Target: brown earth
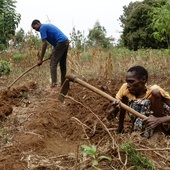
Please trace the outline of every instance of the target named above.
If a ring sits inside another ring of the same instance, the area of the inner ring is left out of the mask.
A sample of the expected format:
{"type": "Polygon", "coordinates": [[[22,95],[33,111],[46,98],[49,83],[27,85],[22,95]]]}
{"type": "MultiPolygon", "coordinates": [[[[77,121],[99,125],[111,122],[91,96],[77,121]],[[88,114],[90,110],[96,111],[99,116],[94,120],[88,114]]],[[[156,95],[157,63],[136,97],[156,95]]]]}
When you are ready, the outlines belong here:
{"type": "MultiPolygon", "coordinates": [[[[117,118],[113,121],[109,121],[106,119],[109,106],[109,101],[80,85],[72,82],[70,88],[68,96],[62,104],[58,99],[59,91],[48,91],[33,82],[29,82],[18,87],[7,89],[1,89],[0,96],[0,116],[1,120],[0,125],[1,129],[0,130],[1,153],[0,158],[0,170],[47,170],[94,169],[90,166],[92,158],[79,154],[82,150],[81,145],[85,144],[89,146],[96,145],[98,154],[112,157],[112,161],[104,160],[99,163],[99,167],[105,170],[118,169],[135,169],[132,164],[127,159],[125,152],[121,148],[121,144],[126,144],[127,141],[132,141],[133,146],[143,153],[148,155],[155,165],[155,169],[170,169],[170,161],[169,157],[170,149],[170,138],[162,134],[159,135],[156,141],[152,141],[142,137],[138,134],[130,134],[131,124],[128,117],[126,118],[124,134],[118,134],[117,131],[118,122],[117,118]]],[[[122,82],[115,83],[113,80],[105,80],[93,79],[87,81],[92,85],[113,96],[115,95],[122,82]]],[[[1,88],[6,84],[1,81],[1,88]]]]}

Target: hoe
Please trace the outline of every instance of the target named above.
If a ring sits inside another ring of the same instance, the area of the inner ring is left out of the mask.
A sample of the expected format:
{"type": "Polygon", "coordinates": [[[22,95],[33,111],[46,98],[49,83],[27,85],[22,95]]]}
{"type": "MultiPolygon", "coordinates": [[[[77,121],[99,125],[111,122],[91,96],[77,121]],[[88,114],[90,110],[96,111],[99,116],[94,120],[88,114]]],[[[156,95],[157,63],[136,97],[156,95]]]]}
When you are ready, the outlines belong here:
{"type": "MultiPolygon", "coordinates": [[[[74,77],[76,76],[70,75],[66,75],[66,79],[61,88],[60,93],[58,99],[62,102],[64,102],[65,95],[67,94],[69,89],[69,85],[70,81],[76,83],[77,83],[89,89],[99,95],[109,100],[110,101],[114,102],[116,99],[106,93],[91,85],[78,78],[74,77]]],[[[127,111],[140,118],[143,119],[148,118],[144,115],[142,115],[142,114],[138,112],[121,102],[120,103],[120,107],[121,107],[127,111]]]]}
{"type": "MultiPolygon", "coordinates": [[[[27,73],[39,65],[37,64],[35,64],[35,65],[31,67],[24,72],[16,79],[9,85],[8,84],[8,89],[9,89],[22,77],[27,73]]],[[[48,59],[44,59],[43,62],[44,62],[50,59],[51,58],[46,58],[48,59]]]]}

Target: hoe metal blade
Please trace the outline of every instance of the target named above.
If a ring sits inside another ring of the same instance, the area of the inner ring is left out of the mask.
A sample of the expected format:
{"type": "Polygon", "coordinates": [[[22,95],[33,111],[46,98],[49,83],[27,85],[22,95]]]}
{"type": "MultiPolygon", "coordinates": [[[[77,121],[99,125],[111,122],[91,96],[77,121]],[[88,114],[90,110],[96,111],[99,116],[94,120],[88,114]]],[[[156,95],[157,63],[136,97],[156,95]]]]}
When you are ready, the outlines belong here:
{"type": "Polygon", "coordinates": [[[61,102],[64,102],[65,95],[68,93],[70,80],[68,79],[66,79],[63,84],[60,91],[58,98],[61,102]]]}

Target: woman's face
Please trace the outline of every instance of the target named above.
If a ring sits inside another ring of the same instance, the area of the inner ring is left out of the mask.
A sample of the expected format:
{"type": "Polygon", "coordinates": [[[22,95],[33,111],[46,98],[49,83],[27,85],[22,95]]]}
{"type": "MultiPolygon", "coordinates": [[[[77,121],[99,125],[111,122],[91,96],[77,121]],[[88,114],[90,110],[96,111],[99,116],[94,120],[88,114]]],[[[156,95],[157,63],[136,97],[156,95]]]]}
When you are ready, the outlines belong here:
{"type": "Polygon", "coordinates": [[[135,72],[134,71],[132,72],[127,72],[126,77],[126,79],[127,87],[130,93],[134,95],[138,95],[145,89],[146,79],[145,77],[140,77],[142,78],[137,77],[135,72]]]}

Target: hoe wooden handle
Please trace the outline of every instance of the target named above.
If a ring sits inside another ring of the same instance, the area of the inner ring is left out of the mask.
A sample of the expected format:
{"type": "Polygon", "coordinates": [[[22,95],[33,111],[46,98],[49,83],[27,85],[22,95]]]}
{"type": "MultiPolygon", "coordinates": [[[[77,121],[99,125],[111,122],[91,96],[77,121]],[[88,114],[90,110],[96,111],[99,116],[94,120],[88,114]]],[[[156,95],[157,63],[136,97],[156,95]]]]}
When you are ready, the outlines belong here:
{"type": "MultiPolygon", "coordinates": [[[[8,86],[8,88],[9,90],[14,83],[15,83],[23,76],[31,70],[37,66],[39,65],[37,64],[35,64],[35,65],[31,67],[24,72],[16,79],[8,86]]],[[[51,58],[46,58],[48,59],[44,59],[43,62],[47,61],[47,60],[51,58]]]]}
{"type": "MultiPolygon", "coordinates": [[[[117,100],[108,94],[102,91],[91,85],[87,83],[82,80],[79,80],[81,79],[75,77],[71,75],[66,75],[66,78],[74,82],[78,83],[83,86],[84,86],[89,89],[98,94],[102,96],[110,101],[111,101],[115,102],[113,101],[117,100]]],[[[143,119],[148,118],[144,115],[143,115],[140,113],[136,111],[128,106],[121,102],[120,101],[120,106],[127,111],[140,118],[143,119]]]]}

